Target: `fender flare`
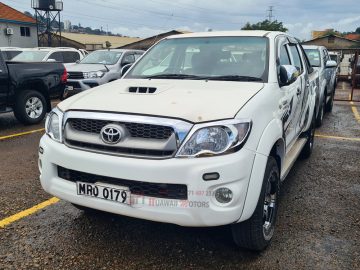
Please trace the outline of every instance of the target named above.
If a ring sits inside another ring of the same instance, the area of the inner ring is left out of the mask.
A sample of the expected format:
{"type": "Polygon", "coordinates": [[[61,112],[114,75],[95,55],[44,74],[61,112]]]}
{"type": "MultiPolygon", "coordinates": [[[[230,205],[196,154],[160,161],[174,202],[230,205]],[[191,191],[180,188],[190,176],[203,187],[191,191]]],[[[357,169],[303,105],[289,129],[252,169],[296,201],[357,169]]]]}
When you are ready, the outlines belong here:
{"type": "Polygon", "coordinates": [[[242,214],[238,222],[244,221],[250,218],[253,214],[258,203],[259,198],[263,182],[264,174],[268,158],[274,145],[280,140],[282,144],[283,157],[281,157],[281,167],[284,159],[285,153],[285,141],[283,137],[283,125],[281,119],[273,119],[268,125],[263,132],[259,143],[257,149],[254,161],[251,175],[247,190],[245,201],[243,209],[242,214]]]}

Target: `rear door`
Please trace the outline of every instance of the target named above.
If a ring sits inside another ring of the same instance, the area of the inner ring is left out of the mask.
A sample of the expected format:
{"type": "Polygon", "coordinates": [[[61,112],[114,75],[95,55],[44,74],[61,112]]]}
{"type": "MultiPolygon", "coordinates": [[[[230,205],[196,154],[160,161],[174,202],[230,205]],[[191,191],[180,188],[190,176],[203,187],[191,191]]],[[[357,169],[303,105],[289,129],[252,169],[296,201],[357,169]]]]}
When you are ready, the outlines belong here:
{"type": "Polygon", "coordinates": [[[4,61],[4,59],[1,52],[0,53],[0,111],[4,110],[7,104],[8,88],[8,83],[9,81],[7,67],[4,61]]]}

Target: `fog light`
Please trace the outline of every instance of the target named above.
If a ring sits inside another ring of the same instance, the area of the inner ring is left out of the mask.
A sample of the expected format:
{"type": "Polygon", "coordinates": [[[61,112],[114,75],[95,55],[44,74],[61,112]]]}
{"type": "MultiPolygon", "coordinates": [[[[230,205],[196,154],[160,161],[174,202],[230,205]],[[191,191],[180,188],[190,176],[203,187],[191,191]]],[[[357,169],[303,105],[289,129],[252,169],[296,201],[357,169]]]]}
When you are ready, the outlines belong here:
{"type": "Polygon", "coordinates": [[[233,194],[231,190],[227,188],[220,188],[215,191],[215,198],[218,202],[223,203],[223,204],[228,203],[232,200],[233,196],[233,194]]]}

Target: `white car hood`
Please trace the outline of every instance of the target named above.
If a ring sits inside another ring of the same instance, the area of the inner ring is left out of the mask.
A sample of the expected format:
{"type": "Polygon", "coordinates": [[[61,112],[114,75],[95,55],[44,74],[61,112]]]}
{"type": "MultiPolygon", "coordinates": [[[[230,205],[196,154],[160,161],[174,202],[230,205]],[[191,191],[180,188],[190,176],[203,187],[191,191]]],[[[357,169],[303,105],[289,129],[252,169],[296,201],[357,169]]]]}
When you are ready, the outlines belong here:
{"type": "Polygon", "coordinates": [[[93,89],[85,91],[66,100],[57,105],[63,111],[76,110],[113,112],[159,116],[183,119],[194,123],[210,121],[233,118],[242,107],[259,91],[264,87],[264,83],[254,82],[235,82],[213,81],[181,80],[163,80],[121,79],[93,89]],[[129,93],[129,87],[153,87],[157,88],[156,92],[152,94],[129,93]]]}

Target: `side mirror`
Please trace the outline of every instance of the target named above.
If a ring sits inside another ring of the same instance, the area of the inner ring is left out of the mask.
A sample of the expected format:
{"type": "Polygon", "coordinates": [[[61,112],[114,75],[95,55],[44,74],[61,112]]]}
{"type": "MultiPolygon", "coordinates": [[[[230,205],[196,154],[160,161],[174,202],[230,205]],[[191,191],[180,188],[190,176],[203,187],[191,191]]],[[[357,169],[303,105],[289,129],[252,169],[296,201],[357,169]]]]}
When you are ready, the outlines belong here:
{"type": "Polygon", "coordinates": [[[74,63],[79,64],[80,62],[80,60],[76,60],[76,62],[74,63]]]}
{"type": "Polygon", "coordinates": [[[280,67],[279,76],[280,86],[286,86],[291,84],[296,81],[299,76],[299,71],[295,66],[291,65],[281,65],[280,67]]]}
{"type": "Polygon", "coordinates": [[[332,60],[330,60],[326,62],[326,68],[333,68],[337,67],[337,62],[332,60]]]}
{"type": "Polygon", "coordinates": [[[54,59],[47,59],[47,62],[58,62],[54,59]]]}
{"type": "Polygon", "coordinates": [[[129,70],[132,65],[133,64],[127,64],[123,66],[121,70],[121,76],[122,76],[129,70]]]}

